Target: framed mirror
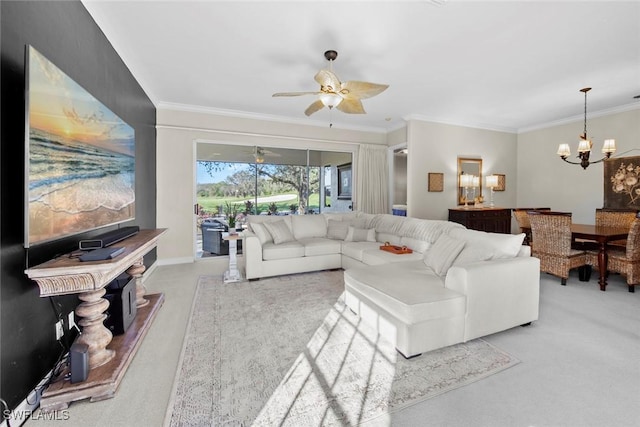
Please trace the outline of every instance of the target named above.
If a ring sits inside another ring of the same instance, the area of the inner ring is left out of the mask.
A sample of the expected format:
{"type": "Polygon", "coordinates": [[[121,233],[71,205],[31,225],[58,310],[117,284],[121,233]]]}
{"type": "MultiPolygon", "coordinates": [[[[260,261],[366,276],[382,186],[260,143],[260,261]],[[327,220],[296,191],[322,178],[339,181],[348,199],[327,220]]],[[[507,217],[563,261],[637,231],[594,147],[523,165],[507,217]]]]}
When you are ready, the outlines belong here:
{"type": "Polygon", "coordinates": [[[465,198],[468,197],[469,205],[473,205],[474,198],[482,194],[482,183],[483,179],[482,174],[482,158],[468,158],[458,157],[458,168],[457,172],[458,180],[458,205],[465,205],[465,198]],[[465,190],[466,179],[470,180],[466,189],[465,190]],[[466,178],[470,176],[477,177],[477,179],[466,178]],[[467,175],[467,177],[462,178],[462,175],[467,175]]]}

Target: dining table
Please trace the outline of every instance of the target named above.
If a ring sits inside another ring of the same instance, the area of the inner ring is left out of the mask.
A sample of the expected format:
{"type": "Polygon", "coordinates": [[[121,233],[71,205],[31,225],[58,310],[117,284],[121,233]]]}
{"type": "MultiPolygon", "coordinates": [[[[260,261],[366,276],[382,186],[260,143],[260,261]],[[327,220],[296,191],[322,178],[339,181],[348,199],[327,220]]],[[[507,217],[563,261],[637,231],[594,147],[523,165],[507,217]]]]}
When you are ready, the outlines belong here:
{"type": "MultiPolygon", "coordinates": [[[[581,224],[571,223],[572,241],[576,239],[580,239],[597,243],[598,247],[598,263],[599,279],[598,281],[601,291],[605,291],[607,284],[607,272],[608,256],[607,252],[609,247],[608,243],[612,241],[626,239],[628,236],[630,229],[625,227],[621,227],[599,226],[591,224],[581,224]]],[[[531,232],[531,227],[522,227],[521,231],[527,233],[531,232]]]]}
{"type": "Polygon", "coordinates": [[[602,226],[587,224],[571,224],[572,240],[577,239],[592,241],[597,243],[599,248],[598,252],[599,284],[601,291],[605,291],[607,284],[607,270],[608,256],[607,251],[609,242],[627,238],[630,230],[628,227],[618,227],[602,226]]]}

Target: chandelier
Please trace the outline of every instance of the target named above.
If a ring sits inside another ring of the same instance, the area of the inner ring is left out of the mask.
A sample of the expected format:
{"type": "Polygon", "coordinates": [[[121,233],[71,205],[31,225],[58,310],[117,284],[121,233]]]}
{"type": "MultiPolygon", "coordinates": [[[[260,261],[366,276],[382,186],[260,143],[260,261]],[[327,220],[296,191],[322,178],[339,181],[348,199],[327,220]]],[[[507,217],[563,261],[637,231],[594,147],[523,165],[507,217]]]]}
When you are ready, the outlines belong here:
{"type": "Polygon", "coordinates": [[[579,90],[584,93],[585,98],[584,105],[584,133],[580,137],[578,148],[578,157],[581,162],[574,162],[566,159],[571,155],[569,144],[563,143],[559,145],[557,153],[566,163],[581,165],[584,170],[591,164],[598,163],[610,158],[610,157],[616,150],[614,138],[605,140],[602,150],[604,157],[596,161],[591,161],[589,160],[592,147],[592,141],[587,136],[587,92],[592,89],[587,87],[579,90]]]}

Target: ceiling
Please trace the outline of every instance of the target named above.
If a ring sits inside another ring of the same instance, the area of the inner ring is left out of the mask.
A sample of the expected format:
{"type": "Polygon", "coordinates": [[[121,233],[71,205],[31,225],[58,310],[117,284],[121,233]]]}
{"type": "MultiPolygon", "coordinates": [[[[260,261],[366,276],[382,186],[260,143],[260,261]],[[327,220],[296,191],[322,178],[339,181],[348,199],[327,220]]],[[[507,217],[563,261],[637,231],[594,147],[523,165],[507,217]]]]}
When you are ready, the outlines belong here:
{"type": "Polygon", "coordinates": [[[500,2],[444,0],[418,1],[179,1],[83,1],[85,6],[157,108],[182,108],[324,126],[386,131],[400,127],[410,118],[515,132],[581,118],[584,112],[583,86],[594,88],[588,95],[589,116],[640,107],[640,61],[640,1],[520,1],[500,2]],[[359,80],[390,85],[386,92],[362,102],[367,114],[355,115],[324,109],[307,118],[303,112],[315,99],[313,95],[287,98],[272,98],[274,92],[317,91],[314,73],[329,66],[323,54],[331,48],[339,53],[332,70],[344,81],[359,80]]]}

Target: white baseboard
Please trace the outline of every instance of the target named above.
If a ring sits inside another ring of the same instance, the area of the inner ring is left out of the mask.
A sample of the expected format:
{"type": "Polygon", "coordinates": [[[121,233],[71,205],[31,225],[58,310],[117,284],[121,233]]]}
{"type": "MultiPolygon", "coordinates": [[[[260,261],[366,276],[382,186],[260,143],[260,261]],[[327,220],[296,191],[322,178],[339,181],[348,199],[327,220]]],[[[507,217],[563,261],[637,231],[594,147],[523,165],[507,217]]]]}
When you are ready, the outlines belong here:
{"type": "Polygon", "coordinates": [[[158,265],[162,266],[165,265],[169,265],[182,264],[193,263],[195,262],[193,258],[189,257],[184,257],[182,258],[171,258],[159,260],[157,261],[158,265]]]}

